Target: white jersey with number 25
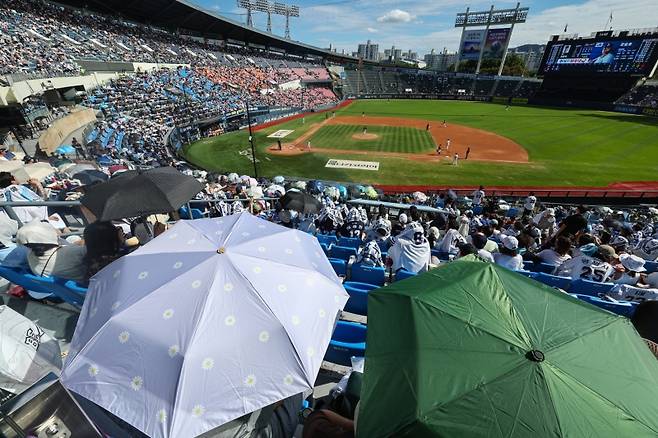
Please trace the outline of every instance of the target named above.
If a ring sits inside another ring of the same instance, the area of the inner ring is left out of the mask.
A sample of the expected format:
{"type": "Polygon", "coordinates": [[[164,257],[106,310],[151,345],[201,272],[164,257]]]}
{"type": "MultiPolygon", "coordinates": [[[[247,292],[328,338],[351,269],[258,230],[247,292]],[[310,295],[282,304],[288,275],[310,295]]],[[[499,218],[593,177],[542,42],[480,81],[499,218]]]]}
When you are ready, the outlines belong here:
{"type": "Polygon", "coordinates": [[[557,269],[556,275],[568,277],[575,279],[581,278],[584,279],[597,282],[607,282],[614,273],[614,268],[608,263],[585,255],[581,255],[566,261],[557,269]]]}

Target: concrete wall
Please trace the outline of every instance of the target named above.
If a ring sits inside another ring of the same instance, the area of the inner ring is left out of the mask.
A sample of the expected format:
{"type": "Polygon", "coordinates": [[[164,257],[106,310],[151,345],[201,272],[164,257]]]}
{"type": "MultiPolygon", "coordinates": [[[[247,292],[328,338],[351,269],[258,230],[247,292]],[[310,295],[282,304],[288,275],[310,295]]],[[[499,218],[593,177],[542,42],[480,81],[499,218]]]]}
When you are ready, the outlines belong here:
{"type": "Polygon", "coordinates": [[[39,145],[42,151],[52,154],[56,148],[60,146],[64,139],[78,129],[92,122],[96,121],[95,111],[89,108],[78,108],[64,118],[56,120],[39,138],[39,145]]]}
{"type": "Polygon", "coordinates": [[[55,88],[67,88],[79,86],[83,86],[87,90],[91,90],[114,78],[118,77],[119,73],[90,73],[92,74],[81,76],[61,77],[46,79],[36,79],[23,81],[15,83],[10,87],[0,87],[0,105],[7,105],[13,103],[21,102],[27,97],[43,90],[42,83],[55,88]]]}
{"type": "Polygon", "coordinates": [[[136,72],[138,69],[143,72],[149,71],[155,69],[167,68],[168,69],[175,69],[180,66],[188,67],[189,69],[190,64],[181,63],[179,64],[155,63],[136,63],[138,62],[132,64],[136,72]]]}

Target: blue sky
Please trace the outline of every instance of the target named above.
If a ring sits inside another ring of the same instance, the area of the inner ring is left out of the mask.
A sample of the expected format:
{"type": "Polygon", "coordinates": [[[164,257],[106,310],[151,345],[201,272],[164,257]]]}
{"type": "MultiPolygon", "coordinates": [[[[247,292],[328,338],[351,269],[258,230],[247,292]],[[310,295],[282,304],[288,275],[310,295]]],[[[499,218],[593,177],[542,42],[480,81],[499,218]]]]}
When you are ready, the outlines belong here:
{"type": "MultiPolygon", "coordinates": [[[[380,44],[380,51],[393,45],[404,50],[411,49],[422,55],[433,48],[438,51],[446,47],[452,51],[457,50],[461,32],[453,27],[455,14],[470,6],[471,10],[488,10],[492,3],[498,8],[508,8],[516,6],[516,1],[500,0],[489,1],[437,0],[296,0],[301,10],[301,18],[291,19],[291,33],[293,39],[321,47],[332,45],[347,52],[355,51],[357,44],[368,39],[380,44]]],[[[511,47],[527,43],[545,43],[552,34],[561,33],[568,22],[568,32],[586,35],[595,30],[601,30],[612,12],[614,29],[652,27],[658,25],[658,0],[525,0],[521,4],[530,8],[528,22],[515,27],[511,47]]],[[[245,22],[244,10],[238,9],[235,0],[193,0],[198,4],[219,14],[241,22],[245,22]]],[[[273,29],[275,34],[284,35],[284,17],[273,16],[273,29]]],[[[266,28],[266,14],[254,13],[255,26],[262,29],[266,28]]]]}

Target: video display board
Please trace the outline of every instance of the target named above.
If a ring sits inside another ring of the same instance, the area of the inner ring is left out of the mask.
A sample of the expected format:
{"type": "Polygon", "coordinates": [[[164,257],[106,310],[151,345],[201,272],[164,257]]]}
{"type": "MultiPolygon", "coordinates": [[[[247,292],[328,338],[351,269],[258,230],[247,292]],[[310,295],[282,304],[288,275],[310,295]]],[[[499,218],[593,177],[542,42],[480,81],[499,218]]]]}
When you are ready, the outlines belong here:
{"type": "Polygon", "coordinates": [[[650,74],[655,65],[658,58],[658,36],[644,37],[631,36],[614,38],[606,37],[587,39],[579,39],[552,41],[548,43],[540,68],[539,73],[544,75],[564,73],[575,74],[594,74],[615,74],[646,75],[650,74]]]}

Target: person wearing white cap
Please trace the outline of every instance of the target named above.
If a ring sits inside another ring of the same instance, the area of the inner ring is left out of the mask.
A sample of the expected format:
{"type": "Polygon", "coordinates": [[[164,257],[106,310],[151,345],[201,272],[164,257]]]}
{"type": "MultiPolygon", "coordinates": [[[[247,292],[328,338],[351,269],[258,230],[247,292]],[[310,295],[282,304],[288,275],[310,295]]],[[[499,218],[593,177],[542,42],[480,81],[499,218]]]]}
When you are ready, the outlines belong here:
{"type": "Polygon", "coordinates": [[[637,256],[628,254],[619,254],[619,259],[625,270],[624,272],[616,272],[612,280],[613,283],[618,284],[624,284],[634,286],[638,285],[638,283],[643,283],[641,273],[646,272],[646,268],[644,267],[645,261],[641,258],[637,256]]]}
{"type": "Polygon", "coordinates": [[[393,225],[391,233],[392,236],[398,236],[405,228],[407,224],[408,220],[406,213],[402,213],[398,215],[397,223],[393,225]]]}
{"type": "Polygon", "coordinates": [[[85,261],[86,249],[84,245],[70,245],[60,246],[57,233],[54,227],[48,223],[33,221],[19,229],[16,236],[17,243],[27,248],[27,263],[33,274],[40,276],[51,276],[83,282],[86,276],[87,268],[85,261]]]}
{"type": "Polygon", "coordinates": [[[523,270],[523,258],[518,253],[518,240],[512,236],[503,236],[501,240],[502,245],[500,246],[499,253],[494,254],[495,263],[508,269],[513,270],[523,270]]]}
{"type": "Polygon", "coordinates": [[[528,216],[532,215],[536,205],[537,199],[534,195],[534,193],[530,193],[528,197],[525,199],[523,216],[528,216]]]}
{"type": "Polygon", "coordinates": [[[551,234],[555,226],[555,211],[553,208],[549,208],[544,210],[533,217],[533,223],[541,230],[548,230],[551,234]]]}

